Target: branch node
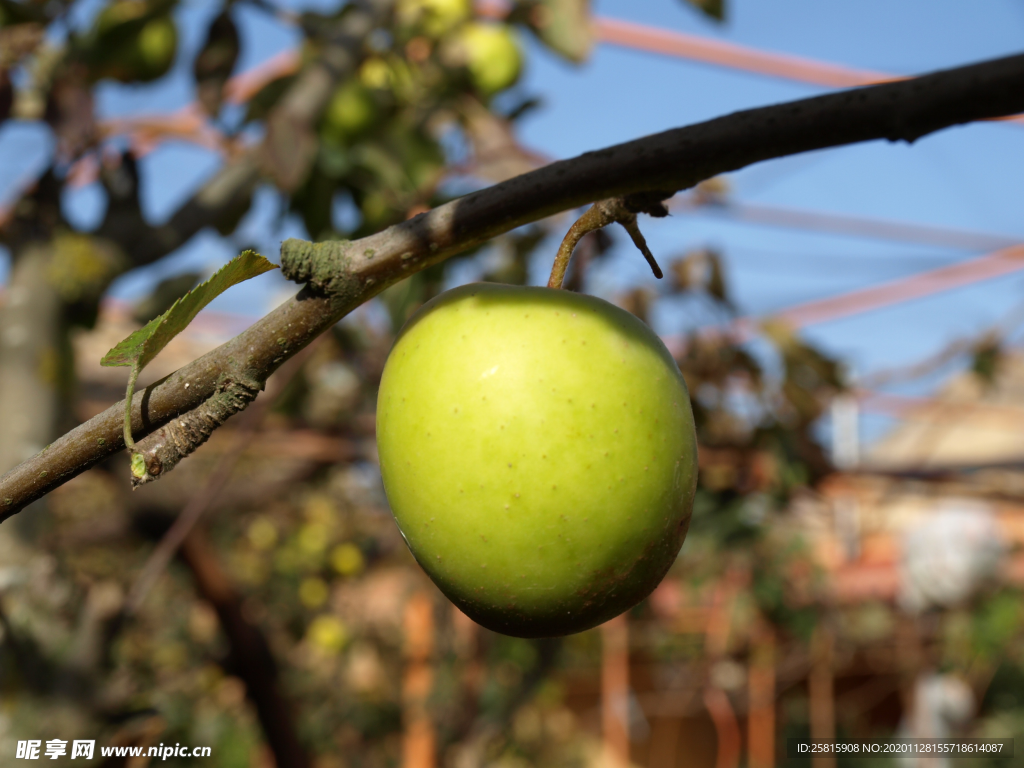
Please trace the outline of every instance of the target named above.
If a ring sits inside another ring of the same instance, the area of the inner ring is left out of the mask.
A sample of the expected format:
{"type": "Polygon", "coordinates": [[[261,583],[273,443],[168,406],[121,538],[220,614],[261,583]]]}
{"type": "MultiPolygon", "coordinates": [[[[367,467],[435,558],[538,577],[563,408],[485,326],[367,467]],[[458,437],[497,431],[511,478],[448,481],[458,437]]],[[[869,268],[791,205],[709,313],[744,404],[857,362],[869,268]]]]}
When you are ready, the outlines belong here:
{"type": "Polygon", "coordinates": [[[244,409],[254,400],[263,386],[263,382],[224,375],[216,392],[197,407],[176,417],[138,443],[136,456],[141,457],[146,471],[141,477],[133,472],[132,481],[133,489],[152,481],[175,467],[179,462],[205,443],[209,436],[231,416],[244,409]]]}
{"type": "Polygon", "coordinates": [[[287,239],[281,245],[281,269],[285,277],[294,282],[307,285],[320,294],[342,299],[358,296],[362,287],[359,280],[353,276],[350,242],[346,240],[313,243],[296,239],[287,239]]]}
{"type": "Polygon", "coordinates": [[[561,289],[572,253],[584,235],[616,222],[625,228],[636,246],[644,256],[656,278],[661,279],[664,274],[649,249],[637,223],[637,213],[642,212],[658,217],[666,216],[669,212],[662,201],[663,192],[648,192],[613,198],[596,202],[571,226],[558,249],[548,284],[548,288],[561,289]]]}

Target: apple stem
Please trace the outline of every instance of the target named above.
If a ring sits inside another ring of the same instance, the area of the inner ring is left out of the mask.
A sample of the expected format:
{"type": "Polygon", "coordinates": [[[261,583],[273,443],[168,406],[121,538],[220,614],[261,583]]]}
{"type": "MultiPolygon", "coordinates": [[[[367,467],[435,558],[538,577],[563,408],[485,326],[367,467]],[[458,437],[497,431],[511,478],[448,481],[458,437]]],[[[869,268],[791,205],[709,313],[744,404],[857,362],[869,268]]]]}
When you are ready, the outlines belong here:
{"type": "MultiPolygon", "coordinates": [[[[549,288],[562,289],[569,262],[573,252],[584,235],[616,222],[622,225],[629,234],[633,242],[645,257],[656,278],[662,279],[663,273],[650,250],[637,222],[637,212],[626,198],[618,197],[596,202],[581,216],[574,222],[560,244],[552,269],[548,284],[549,288]]],[[[664,213],[649,211],[654,215],[664,215],[664,213]]],[[[645,204],[640,210],[651,207],[645,204]]],[[[659,201],[659,211],[664,210],[659,201]]]]}

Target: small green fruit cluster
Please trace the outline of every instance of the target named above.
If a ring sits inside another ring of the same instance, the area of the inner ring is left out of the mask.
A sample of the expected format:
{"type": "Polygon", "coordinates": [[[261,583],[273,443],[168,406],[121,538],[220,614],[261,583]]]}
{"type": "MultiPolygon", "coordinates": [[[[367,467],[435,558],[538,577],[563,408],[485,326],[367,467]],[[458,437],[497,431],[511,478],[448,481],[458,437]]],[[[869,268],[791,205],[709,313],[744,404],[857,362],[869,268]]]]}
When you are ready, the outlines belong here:
{"type": "Polygon", "coordinates": [[[463,26],[453,41],[454,57],[465,65],[476,88],[485,95],[491,95],[511,86],[519,77],[522,63],[519,48],[508,26],[496,24],[470,23],[463,26]]]}
{"type": "Polygon", "coordinates": [[[472,8],[470,0],[400,0],[396,9],[396,18],[407,36],[420,35],[439,44],[443,59],[448,66],[465,68],[475,89],[484,96],[489,96],[511,86],[518,79],[522,64],[522,57],[513,32],[507,24],[480,22],[472,19],[472,8]]]}
{"type": "Polygon", "coordinates": [[[110,78],[123,82],[149,82],[166,74],[173,63],[177,48],[177,31],[170,14],[165,11],[156,11],[147,3],[140,0],[118,0],[105,8],[99,16],[88,42],[86,59],[94,79],[110,78]]]}

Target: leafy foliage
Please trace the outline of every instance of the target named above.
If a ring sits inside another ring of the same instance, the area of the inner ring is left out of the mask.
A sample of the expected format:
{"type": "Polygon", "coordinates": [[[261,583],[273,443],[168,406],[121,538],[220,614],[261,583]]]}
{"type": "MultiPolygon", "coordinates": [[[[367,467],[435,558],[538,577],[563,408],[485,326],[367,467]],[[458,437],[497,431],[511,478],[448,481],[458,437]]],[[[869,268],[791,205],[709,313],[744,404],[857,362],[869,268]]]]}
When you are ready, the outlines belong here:
{"type": "Polygon", "coordinates": [[[104,7],[88,37],[82,41],[82,55],[93,80],[109,78],[126,83],[152,81],[166,74],[173,63],[177,49],[177,30],[170,13],[175,3],[171,0],[118,0],[104,7]]]}
{"type": "Polygon", "coordinates": [[[219,113],[225,84],[232,73],[239,54],[240,42],[238,31],[229,11],[226,9],[213,19],[207,33],[207,37],[203,47],[197,55],[193,64],[193,72],[196,83],[198,100],[208,115],[215,118],[219,113]]]}

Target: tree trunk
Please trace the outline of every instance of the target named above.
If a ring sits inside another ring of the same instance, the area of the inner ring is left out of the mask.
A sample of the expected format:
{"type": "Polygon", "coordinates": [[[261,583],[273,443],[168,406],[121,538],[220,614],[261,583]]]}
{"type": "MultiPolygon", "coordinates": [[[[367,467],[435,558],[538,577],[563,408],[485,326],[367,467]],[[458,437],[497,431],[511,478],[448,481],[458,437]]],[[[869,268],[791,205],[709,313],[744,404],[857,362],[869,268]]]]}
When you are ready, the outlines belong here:
{"type": "Polygon", "coordinates": [[[26,247],[14,258],[5,302],[0,308],[0,415],[0,474],[42,450],[58,434],[66,404],[71,372],[67,327],[64,318],[64,305],[50,276],[51,252],[46,245],[37,242],[26,247]]]}

